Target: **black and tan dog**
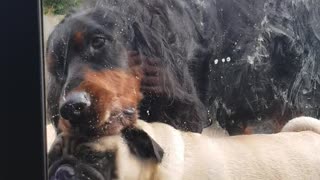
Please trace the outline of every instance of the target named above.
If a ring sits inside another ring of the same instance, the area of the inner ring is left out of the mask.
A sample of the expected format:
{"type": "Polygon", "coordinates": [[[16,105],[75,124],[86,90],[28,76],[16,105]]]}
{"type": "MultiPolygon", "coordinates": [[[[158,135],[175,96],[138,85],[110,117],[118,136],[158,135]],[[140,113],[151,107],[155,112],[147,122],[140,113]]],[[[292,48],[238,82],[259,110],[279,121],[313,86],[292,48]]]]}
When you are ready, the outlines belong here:
{"type": "MultiPolygon", "coordinates": [[[[49,75],[48,86],[48,98],[49,116],[56,124],[62,115],[68,118],[81,115],[80,111],[72,108],[76,106],[61,106],[60,100],[68,97],[68,93],[84,79],[86,69],[97,72],[115,68],[126,69],[130,63],[142,65],[144,75],[141,87],[144,97],[139,107],[140,117],[148,122],[156,121],[164,122],[182,130],[200,132],[209,123],[208,119],[217,120],[232,134],[243,133],[248,125],[271,120],[272,126],[261,131],[267,132],[278,131],[287,120],[299,115],[319,116],[320,109],[319,98],[320,70],[319,66],[320,48],[320,2],[312,0],[170,0],[96,0],[92,5],[68,15],[55,29],[48,40],[47,61],[49,75]]],[[[83,98],[74,96],[73,99],[83,105],[90,102],[82,102],[83,98]]]]}
{"type": "Polygon", "coordinates": [[[196,133],[180,131],[169,125],[157,122],[149,123],[138,119],[137,109],[141,96],[139,91],[141,78],[137,69],[126,71],[118,69],[101,72],[88,72],[82,83],[69,94],[80,94],[94,103],[87,107],[83,111],[85,119],[77,119],[72,124],[67,120],[61,120],[60,126],[63,131],[56,140],[49,154],[49,172],[50,180],[84,179],[101,180],[119,179],[124,180],[158,180],[219,179],[223,180],[230,179],[242,179],[251,180],[264,179],[303,180],[320,178],[320,158],[317,154],[320,150],[320,121],[309,117],[300,117],[292,120],[284,127],[281,133],[266,135],[248,135],[225,137],[211,137],[196,133]]]}

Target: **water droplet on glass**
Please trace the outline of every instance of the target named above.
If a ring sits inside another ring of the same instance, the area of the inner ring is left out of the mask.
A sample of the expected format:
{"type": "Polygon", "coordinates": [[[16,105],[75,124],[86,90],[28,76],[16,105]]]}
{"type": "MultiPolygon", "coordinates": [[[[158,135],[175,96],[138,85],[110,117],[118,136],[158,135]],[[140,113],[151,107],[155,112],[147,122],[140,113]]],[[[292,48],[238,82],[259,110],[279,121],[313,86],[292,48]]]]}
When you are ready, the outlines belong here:
{"type": "Polygon", "coordinates": [[[250,56],[246,57],[248,58],[248,62],[249,64],[253,64],[254,62],[254,57],[250,56]]]}
{"type": "Polygon", "coordinates": [[[259,121],[263,120],[262,119],[262,117],[258,116],[257,119],[259,121]]]}
{"type": "Polygon", "coordinates": [[[308,93],[308,90],[307,89],[303,89],[302,92],[304,95],[308,93]]]}

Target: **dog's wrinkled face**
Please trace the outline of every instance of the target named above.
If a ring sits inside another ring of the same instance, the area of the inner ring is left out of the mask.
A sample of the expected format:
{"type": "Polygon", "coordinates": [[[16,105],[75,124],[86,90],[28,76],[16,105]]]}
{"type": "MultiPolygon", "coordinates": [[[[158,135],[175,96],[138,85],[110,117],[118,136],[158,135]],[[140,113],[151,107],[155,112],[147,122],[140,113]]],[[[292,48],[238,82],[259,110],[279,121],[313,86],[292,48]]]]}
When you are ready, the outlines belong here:
{"type": "Polygon", "coordinates": [[[60,102],[62,119],[60,121],[60,127],[63,131],[71,133],[75,135],[90,137],[118,134],[123,128],[132,125],[138,117],[137,107],[142,97],[140,90],[140,76],[138,71],[133,68],[129,71],[117,70],[107,70],[102,72],[86,71],[82,82],[77,86],[70,90],[60,102]]]}
{"type": "Polygon", "coordinates": [[[94,180],[115,179],[115,151],[105,152],[107,153],[102,153],[90,151],[90,149],[83,146],[79,147],[83,139],[75,136],[70,136],[66,134],[62,133],[56,138],[55,142],[50,150],[48,157],[49,162],[49,166],[48,173],[49,180],[85,180],[90,179],[94,180]]]}
{"type": "Polygon", "coordinates": [[[67,134],[61,134],[52,147],[49,154],[49,179],[52,180],[113,180],[117,179],[122,180],[152,179],[158,165],[162,160],[164,152],[160,145],[156,142],[144,131],[133,127],[125,128],[118,134],[110,136],[105,136],[97,140],[88,142],[76,136],[70,136],[67,134]]]}

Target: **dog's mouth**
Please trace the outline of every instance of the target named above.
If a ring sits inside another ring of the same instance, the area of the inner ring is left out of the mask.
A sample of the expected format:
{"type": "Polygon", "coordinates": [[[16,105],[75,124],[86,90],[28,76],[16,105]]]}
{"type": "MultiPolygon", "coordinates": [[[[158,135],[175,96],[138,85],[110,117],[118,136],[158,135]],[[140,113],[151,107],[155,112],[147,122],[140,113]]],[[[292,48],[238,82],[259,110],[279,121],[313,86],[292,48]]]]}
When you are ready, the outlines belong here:
{"type": "Polygon", "coordinates": [[[111,111],[113,112],[107,111],[104,116],[104,117],[95,113],[86,116],[82,119],[75,122],[68,120],[69,121],[63,120],[62,120],[66,125],[67,123],[69,127],[67,131],[68,131],[75,135],[81,136],[85,136],[91,138],[95,138],[103,136],[112,135],[120,133],[123,128],[131,126],[135,122],[138,117],[137,113],[135,108],[129,107],[131,108],[126,108],[121,110],[111,111]]]}
{"type": "Polygon", "coordinates": [[[136,108],[127,108],[126,109],[119,111],[114,111],[110,113],[108,113],[109,115],[104,122],[103,120],[100,126],[99,124],[95,130],[98,135],[111,135],[120,133],[121,130],[126,127],[130,126],[134,123],[137,118],[136,108]]]}

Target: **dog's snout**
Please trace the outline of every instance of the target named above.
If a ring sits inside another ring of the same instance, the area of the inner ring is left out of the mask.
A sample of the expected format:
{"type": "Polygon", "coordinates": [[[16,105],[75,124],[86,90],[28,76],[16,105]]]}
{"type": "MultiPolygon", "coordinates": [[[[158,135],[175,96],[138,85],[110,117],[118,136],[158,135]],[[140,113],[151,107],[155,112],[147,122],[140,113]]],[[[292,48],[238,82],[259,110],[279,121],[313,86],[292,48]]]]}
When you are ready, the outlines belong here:
{"type": "Polygon", "coordinates": [[[55,178],[53,179],[58,180],[74,180],[75,178],[75,172],[74,168],[69,165],[61,165],[57,170],[55,174],[55,178]]]}
{"type": "Polygon", "coordinates": [[[78,120],[82,117],[83,117],[86,112],[90,106],[91,105],[90,96],[85,92],[72,92],[67,95],[64,100],[60,107],[60,114],[63,118],[72,122],[76,122],[78,120]]]}

